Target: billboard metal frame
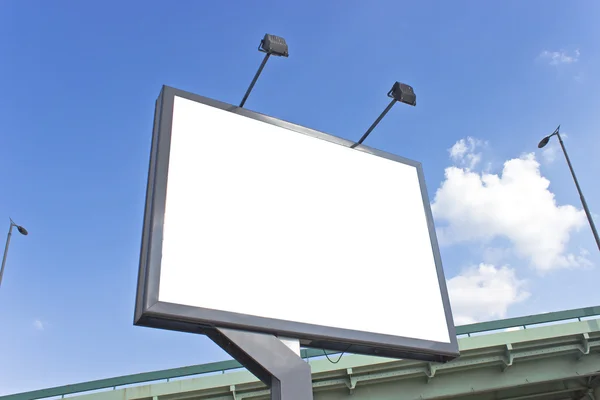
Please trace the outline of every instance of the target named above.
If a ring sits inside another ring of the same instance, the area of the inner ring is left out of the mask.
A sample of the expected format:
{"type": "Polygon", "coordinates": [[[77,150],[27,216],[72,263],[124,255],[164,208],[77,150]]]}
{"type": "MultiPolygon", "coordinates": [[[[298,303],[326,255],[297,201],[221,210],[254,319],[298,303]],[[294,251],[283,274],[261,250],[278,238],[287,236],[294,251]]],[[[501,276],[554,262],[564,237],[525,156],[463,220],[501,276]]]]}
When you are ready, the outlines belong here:
{"type": "MultiPolygon", "coordinates": [[[[221,330],[229,329],[297,338],[303,346],[386,357],[414,359],[437,362],[446,362],[459,356],[457,339],[428,196],[421,163],[361,145],[354,149],[415,167],[417,171],[445,314],[450,343],[409,338],[301,323],[170,303],[158,301],[159,291],[164,217],[165,211],[173,109],[175,97],[183,98],[319,139],[350,148],[356,143],[347,140],[235,106],[164,85],[156,102],[147,187],[134,320],[134,325],[204,334],[213,337],[221,330]]],[[[402,290],[403,282],[398,282],[398,290],[402,290]]],[[[415,299],[413,307],[418,307],[419,299],[415,299]]],[[[383,318],[394,318],[394,315],[388,315],[383,318]]]]}

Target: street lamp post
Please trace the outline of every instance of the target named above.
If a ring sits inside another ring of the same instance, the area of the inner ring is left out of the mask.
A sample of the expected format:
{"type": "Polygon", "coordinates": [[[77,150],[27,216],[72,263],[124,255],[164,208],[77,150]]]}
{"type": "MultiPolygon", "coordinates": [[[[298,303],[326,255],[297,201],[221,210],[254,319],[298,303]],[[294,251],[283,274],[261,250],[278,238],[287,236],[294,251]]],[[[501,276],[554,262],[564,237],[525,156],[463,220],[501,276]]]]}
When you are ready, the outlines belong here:
{"type": "Polygon", "coordinates": [[[14,227],[16,227],[18,232],[22,234],[23,235],[28,235],[28,231],[22,226],[18,225],[11,219],[10,220],[10,225],[7,237],[7,239],[4,251],[2,262],[0,269],[0,284],[1,286],[5,266],[7,257],[8,250],[12,233],[13,226],[14,227]]]}
{"type": "Polygon", "coordinates": [[[560,124],[552,134],[545,137],[538,143],[538,148],[542,148],[547,145],[552,136],[557,136],[561,147],[565,157],[572,176],[579,194],[581,202],[588,220],[590,226],[595,240],[599,250],[600,250],[600,239],[586,201],[583,194],[575,173],[562,139],[559,132],[560,128],[560,124]]]}

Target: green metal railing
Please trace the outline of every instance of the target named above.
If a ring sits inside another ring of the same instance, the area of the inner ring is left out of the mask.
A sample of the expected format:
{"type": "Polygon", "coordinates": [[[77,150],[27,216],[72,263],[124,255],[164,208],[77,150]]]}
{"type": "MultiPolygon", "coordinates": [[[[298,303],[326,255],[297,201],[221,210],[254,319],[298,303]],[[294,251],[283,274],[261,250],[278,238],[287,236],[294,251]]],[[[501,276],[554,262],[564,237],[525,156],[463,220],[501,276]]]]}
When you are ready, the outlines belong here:
{"type": "MultiPolygon", "coordinates": [[[[120,387],[150,382],[167,380],[196,375],[222,372],[243,368],[237,361],[233,360],[226,361],[141,373],[112,378],[103,379],[81,383],[32,391],[4,396],[0,396],[0,400],[35,400],[69,395],[73,394],[120,387]]],[[[465,325],[456,327],[456,335],[470,335],[476,333],[501,330],[509,328],[520,327],[526,328],[527,326],[586,318],[600,315],[600,306],[591,307],[499,320],[465,325]]],[[[322,349],[303,349],[300,354],[304,358],[311,358],[325,355],[322,349]]],[[[335,354],[338,352],[327,352],[327,354],[335,354]]]]}
{"type": "Polygon", "coordinates": [[[456,331],[457,335],[468,335],[476,333],[499,330],[516,327],[525,327],[540,324],[556,322],[568,320],[580,320],[583,318],[596,316],[600,315],[600,306],[591,307],[539,314],[535,315],[512,318],[464,325],[456,327],[456,331]]]}

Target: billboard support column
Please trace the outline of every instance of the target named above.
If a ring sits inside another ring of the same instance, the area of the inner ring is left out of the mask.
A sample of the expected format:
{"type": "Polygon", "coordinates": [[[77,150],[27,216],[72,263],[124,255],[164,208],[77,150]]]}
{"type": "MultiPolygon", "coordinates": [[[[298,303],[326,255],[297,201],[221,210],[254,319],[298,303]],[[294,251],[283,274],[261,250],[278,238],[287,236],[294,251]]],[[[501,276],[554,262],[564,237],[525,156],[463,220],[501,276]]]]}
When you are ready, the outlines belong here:
{"type": "Polygon", "coordinates": [[[214,328],[207,332],[208,336],[224,350],[270,388],[271,392],[271,400],[313,400],[311,366],[279,339],[273,335],[250,332],[221,328],[214,328]]]}

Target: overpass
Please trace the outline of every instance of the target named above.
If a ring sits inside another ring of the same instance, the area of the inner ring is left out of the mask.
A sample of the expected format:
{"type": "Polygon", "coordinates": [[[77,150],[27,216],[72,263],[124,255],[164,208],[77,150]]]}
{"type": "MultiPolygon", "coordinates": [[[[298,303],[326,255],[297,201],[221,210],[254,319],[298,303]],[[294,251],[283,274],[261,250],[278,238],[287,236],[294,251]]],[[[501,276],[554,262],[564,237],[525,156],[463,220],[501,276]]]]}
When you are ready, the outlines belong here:
{"type": "MultiPolygon", "coordinates": [[[[312,369],[314,398],[327,400],[350,399],[356,400],[391,399],[536,400],[586,399],[600,400],[600,306],[465,325],[457,327],[461,357],[445,364],[389,359],[367,356],[330,354],[326,358],[321,350],[310,349],[301,351],[312,369]]],[[[264,399],[269,397],[269,389],[235,361],[227,361],[137,374],[3,396],[0,400],[29,400],[74,397],[78,400],[123,400],[264,399]]]]}

